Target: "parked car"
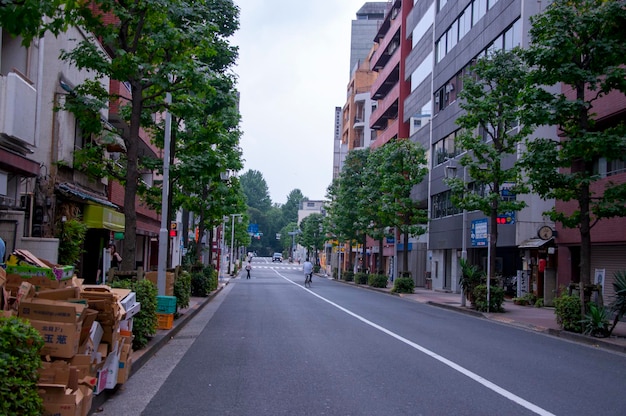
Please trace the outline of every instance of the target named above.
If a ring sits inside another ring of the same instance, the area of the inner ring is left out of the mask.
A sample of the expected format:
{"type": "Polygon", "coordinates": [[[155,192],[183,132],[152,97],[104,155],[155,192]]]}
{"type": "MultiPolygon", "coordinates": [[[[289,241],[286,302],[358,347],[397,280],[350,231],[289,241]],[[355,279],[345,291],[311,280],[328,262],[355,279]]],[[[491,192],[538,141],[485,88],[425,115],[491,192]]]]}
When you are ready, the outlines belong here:
{"type": "Polygon", "coordinates": [[[277,261],[282,263],[283,258],[281,253],[274,253],[272,258],[272,262],[276,262],[277,261]]]}

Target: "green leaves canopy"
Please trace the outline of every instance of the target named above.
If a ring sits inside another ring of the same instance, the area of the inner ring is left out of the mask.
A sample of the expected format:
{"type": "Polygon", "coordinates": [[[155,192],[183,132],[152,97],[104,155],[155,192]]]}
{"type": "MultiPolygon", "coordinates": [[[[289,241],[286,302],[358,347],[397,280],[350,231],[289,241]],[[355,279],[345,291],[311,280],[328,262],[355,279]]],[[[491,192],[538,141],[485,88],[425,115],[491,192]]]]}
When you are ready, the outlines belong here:
{"type": "Polygon", "coordinates": [[[610,165],[611,161],[623,160],[626,153],[626,127],[623,121],[611,120],[598,121],[594,108],[596,101],[614,91],[626,92],[626,9],[624,1],[586,0],[555,0],[546,8],[545,12],[532,18],[531,42],[524,56],[532,70],[529,75],[531,85],[553,85],[561,83],[562,88],[556,90],[546,88],[537,92],[534,97],[543,111],[537,113],[537,124],[557,125],[564,139],[558,141],[548,138],[529,142],[527,154],[524,159],[533,190],[545,198],[555,198],[561,201],[575,201],[576,207],[572,210],[552,210],[548,215],[568,228],[578,227],[581,239],[581,283],[589,284],[591,276],[591,240],[590,231],[594,223],[600,219],[626,215],[626,184],[603,180],[605,173],[598,170],[600,165],[610,165]],[[602,185],[595,185],[602,179],[602,185]]]}

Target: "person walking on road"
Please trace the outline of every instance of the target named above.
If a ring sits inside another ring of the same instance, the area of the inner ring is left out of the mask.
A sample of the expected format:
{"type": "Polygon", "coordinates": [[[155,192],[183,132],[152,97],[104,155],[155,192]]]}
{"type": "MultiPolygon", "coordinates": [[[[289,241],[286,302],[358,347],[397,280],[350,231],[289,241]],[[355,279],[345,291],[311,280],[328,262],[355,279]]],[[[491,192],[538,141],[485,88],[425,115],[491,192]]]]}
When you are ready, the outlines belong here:
{"type": "Polygon", "coordinates": [[[310,262],[308,258],[307,257],[305,261],[303,264],[303,270],[305,277],[305,288],[308,285],[310,288],[312,279],[313,266],[311,262],[310,262]]]}
{"type": "Polygon", "coordinates": [[[250,279],[251,264],[252,263],[248,262],[245,268],[247,275],[246,274],[246,279],[250,279]]]}

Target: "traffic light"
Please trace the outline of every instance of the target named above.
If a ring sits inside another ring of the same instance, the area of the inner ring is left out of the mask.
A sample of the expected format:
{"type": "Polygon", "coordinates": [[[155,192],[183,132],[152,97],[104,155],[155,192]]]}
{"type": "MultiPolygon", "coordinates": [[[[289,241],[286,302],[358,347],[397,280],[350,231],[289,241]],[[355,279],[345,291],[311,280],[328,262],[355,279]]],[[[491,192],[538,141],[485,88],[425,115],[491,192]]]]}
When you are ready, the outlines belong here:
{"type": "Polygon", "coordinates": [[[177,235],[177,222],[173,221],[172,220],[170,227],[169,236],[172,237],[176,237],[177,235]]]}

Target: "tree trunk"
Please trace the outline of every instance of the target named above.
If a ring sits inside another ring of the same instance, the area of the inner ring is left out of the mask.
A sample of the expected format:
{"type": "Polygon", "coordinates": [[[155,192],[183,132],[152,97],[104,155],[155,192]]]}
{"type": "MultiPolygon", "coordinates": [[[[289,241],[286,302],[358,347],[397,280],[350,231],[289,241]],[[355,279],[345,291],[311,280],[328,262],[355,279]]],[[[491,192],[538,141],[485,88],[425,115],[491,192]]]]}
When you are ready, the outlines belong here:
{"type": "Polygon", "coordinates": [[[365,234],[363,235],[362,248],[362,263],[361,261],[362,267],[360,268],[362,268],[361,272],[366,272],[367,267],[366,266],[367,253],[366,249],[367,235],[365,234]]]}
{"type": "Polygon", "coordinates": [[[581,215],[580,224],[581,249],[580,262],[580,291],[581,313],[581,317],[584,317],[586,312],[585,299],[585,286],[591,284],[591,266],[590,261],[591,255],[590,214],[589,210],[590,200],[590,190],[588,185],[583,185],[581,188],[581,194],[579,203],[581,215]]]}
{"type": "Polygon", "coordinates": [[[143,93],[141,82],[131,82],[132,90],[131,115],[129,129],[129,137],[125,142],[127,149],[127,158],[126,179],[124,197],[125,227],[124,239],[121,269],[127,271],[135,270],[136,266],[136,261],[135,257],[137,252],[136,242],[137,226],[136,199],[138,184],[138,162],[139,134],[142,107],[143,93]]]}
{"type": "MultiPolygon", "coordinates": [[[[580,216],[580,230],[581,244],[580,267],[580,288],[581,318],[585,316],[586,311],[585,300],[585,285],[590,284],[591,278],[591,266],[590,262],[591,256],[591,238],[590,231],[591,227],[590,208],[591,195],[590,191],[589,182],[582,182],[580,188],[579,200],[580,216]]],[[[579,110],[579,118],[578,122],[580,131],[587,131],[589,127],[589,109],[584,105],[580,105],[579,110]]],[[[584,82],[579,82],[576,86],[577,99],[581,102],[584,102],[586,86],[584,82]]],[[[585,162],[581,160],[580,162],[586,178],[593,173],[593,164],[589,162],[585,162]]]]}
{"type": "Polygon", "coordinates": [[[383,241],[385,237],[379,239],[379,252],[377,258],[377,273],[382,274],[384,274],[383,266],[382,262],[383,258],[383,250],[384,246],[383,241]]]}
{"type": "MultiPolygon", "coordinates": [[[[403,274],[405,274],[409,272],[408,261],[408,257],[409,249],[408,251],[409,236],[408,232],[403,232],[403,243],[404,247],[403,262],[403,274]]],[[[408,213],[404,216],[406,226],[407,225],[409,225],[409,214],[408,213]]]]}

